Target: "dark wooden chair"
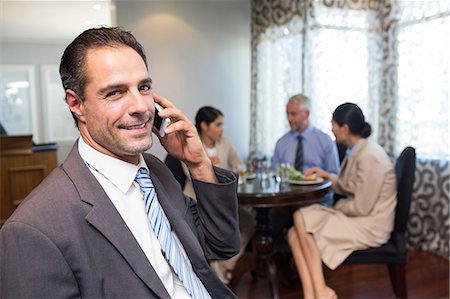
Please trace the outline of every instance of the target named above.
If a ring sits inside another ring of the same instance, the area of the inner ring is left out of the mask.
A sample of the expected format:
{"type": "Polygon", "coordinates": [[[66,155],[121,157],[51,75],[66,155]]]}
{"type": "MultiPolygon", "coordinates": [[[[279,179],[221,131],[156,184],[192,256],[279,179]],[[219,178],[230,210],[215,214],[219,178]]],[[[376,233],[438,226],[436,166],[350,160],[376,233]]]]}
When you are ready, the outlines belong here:
{"type": "Polygon", "coordinates": [[[338,152],[339,160],[341,164],[346,154],[347,149],[348,149],[347,145],[346,145],[342,143],[336,143],[336,145],[338,152]]]}
{"type": "Polygon", "coordinates": [[[406,238],[405,234],[408,221],[413,188],[416,159],[415,149],[411,147],[406,147],[402,152],[398,158],[395,165],[395,169],[397,181],[397,194],[398,200],[395,213],[395,220],[394,229],[388,242],[379,247],[355,251],[344,261],[344,264],[386,264],[388,268],[391,283],[394,293],[397,298],[407,298],[407,293],[405,271],[407,257],[406,238]]]}
{"type": "MultiPolygon", "coordinates": [[[[336,146],[338,151],[339,161],[341,165],[347,153],[347,149],[348,149],[347,145],[346,145],[342,143],[336,143],[336,146]]],[[[343,196],[339,194],[335,193],[333,195],[334,205],[339,199],[343,198],[343,196]]]]}

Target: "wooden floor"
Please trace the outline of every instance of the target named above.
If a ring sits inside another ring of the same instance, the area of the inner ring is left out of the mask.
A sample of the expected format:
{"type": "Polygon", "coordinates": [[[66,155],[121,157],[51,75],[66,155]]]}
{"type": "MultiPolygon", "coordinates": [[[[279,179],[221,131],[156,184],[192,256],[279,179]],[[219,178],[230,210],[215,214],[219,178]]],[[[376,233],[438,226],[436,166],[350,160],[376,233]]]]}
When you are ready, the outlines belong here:
{"type": "MultiPolygon", "coordinates": [[[[325,275],[327,283],[335,290],[339,298],[395,298],[394,294],[391,287],[388,275],[387,267],[383,265],[343,265],[332,271],[325,268],[325,275]]],[[[408,257],[406,277],[407,281],[408,298],[449,298],[449,260],[432,253],[417,251],[411,251],[408,257]]],[[[270,298],[271,296],[268,281],[263,277],[254,278],[247,272],[233,289],[238,298],[270,298]]],[[[300,283],[296,281],[289,286],[282,285],[280,289],[280,294],[282,298],[303,298],[300,283]]]]}

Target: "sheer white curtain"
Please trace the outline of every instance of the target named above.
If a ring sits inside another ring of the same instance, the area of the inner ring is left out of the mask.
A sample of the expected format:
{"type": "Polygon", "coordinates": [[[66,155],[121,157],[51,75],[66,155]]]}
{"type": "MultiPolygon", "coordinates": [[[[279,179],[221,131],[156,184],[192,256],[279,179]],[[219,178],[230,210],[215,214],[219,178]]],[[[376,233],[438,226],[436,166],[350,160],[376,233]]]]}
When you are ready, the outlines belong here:
{"type": "Polygon", "coordinates": [[[398,109],[396,117],[397,129],[395,148],[397,154],[407,145],[415,146],[419,155],[431,157],[445,156],[449,159],[450,145],[450,113],[449,67],[450,47],[450,1],[399,1],[398,44],[398,109]]]}
{"type": "Polygon", "coordinates": [[[321,5],[315,5],[315,19],[310,19],[306,38],[305,57],[304,61],[305,67],[305,94],[311,97],[313,104],[311,120],[314,125],[334,138],[331,132],[331,114],[337,106],[345,102],[353,102],[358,104],[364,112],[375,131],[372,136],[376,139],[379,93],[378,82],[381,75],[380,71],[381,51],[380,46],[379,21],[376,17],[378,12],[371,10],[355,10],[325,7],[321,5]]]}
{"type": "Polygon", "coordinates": [[[257,122],[256,137],[258,147],[257,151],[261,154],[270,157],[273,153],[275,142],[285,132],[290,128],[286,120],[286,112],[285,105],[289,97],[303,89],[302,82],[302,68],[303,36],[302,31],[303,23],[297,17],[291,22],[284,26],[276,27],[266,31],[261,37],[261,40],[257,47],[258,58],[256,67],[258,75],[258,79],[256,89],[256,98],[257,100],[256,111],[257,122]]]}

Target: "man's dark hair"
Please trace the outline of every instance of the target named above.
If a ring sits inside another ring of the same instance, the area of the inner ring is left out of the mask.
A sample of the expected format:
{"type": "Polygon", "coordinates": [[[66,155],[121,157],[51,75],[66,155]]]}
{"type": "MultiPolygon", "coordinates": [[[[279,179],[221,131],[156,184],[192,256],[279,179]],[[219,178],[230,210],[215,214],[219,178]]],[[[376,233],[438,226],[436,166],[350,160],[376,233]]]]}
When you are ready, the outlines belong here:
{"type": "MultiPolygon", "coordinates": [[[[81,101],[85,101],[85,87],[88,82],[86,71],[86,58],[88,50],[92,49],[108,47],[129,47],[135,50],[143,59],[147,68],[147,62],[143,47],[130,32],[118,27],[101,27],[86,30],[74,39],[66,48],[62,56],[59,70],[64,90],[71,89],[77,94],[81,101]]],[[[75,123],[78,126],[77,116],[72,113],[75,123]]]]}

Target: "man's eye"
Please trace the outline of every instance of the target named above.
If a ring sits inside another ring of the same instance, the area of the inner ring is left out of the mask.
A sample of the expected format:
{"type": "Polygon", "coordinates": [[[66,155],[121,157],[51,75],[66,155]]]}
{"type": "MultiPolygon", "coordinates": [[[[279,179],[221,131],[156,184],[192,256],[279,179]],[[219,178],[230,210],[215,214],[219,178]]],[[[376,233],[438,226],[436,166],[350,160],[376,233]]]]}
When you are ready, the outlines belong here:
{"type": "Polygon", "coordinates": [[[151,86],[149,85],[143,85],[138,89],[141,91],[142,91],[146,92],[151,91],[151,86]]]}
{"type": "Polygon", "coordinates": [[[112,91],[106,94],[105,98],[108,98],[116,96],[120,94],[120,92],[116,90],[117,91],[112,91]]]}
{"type": "Polygon", "coordinates": [[[148,92],[149,94],[152,90],[152,89],[151,85],[145,84],[146,85],[142,85],[140,88],[139,86],[139,91],[147,94],[148,92]]]}

